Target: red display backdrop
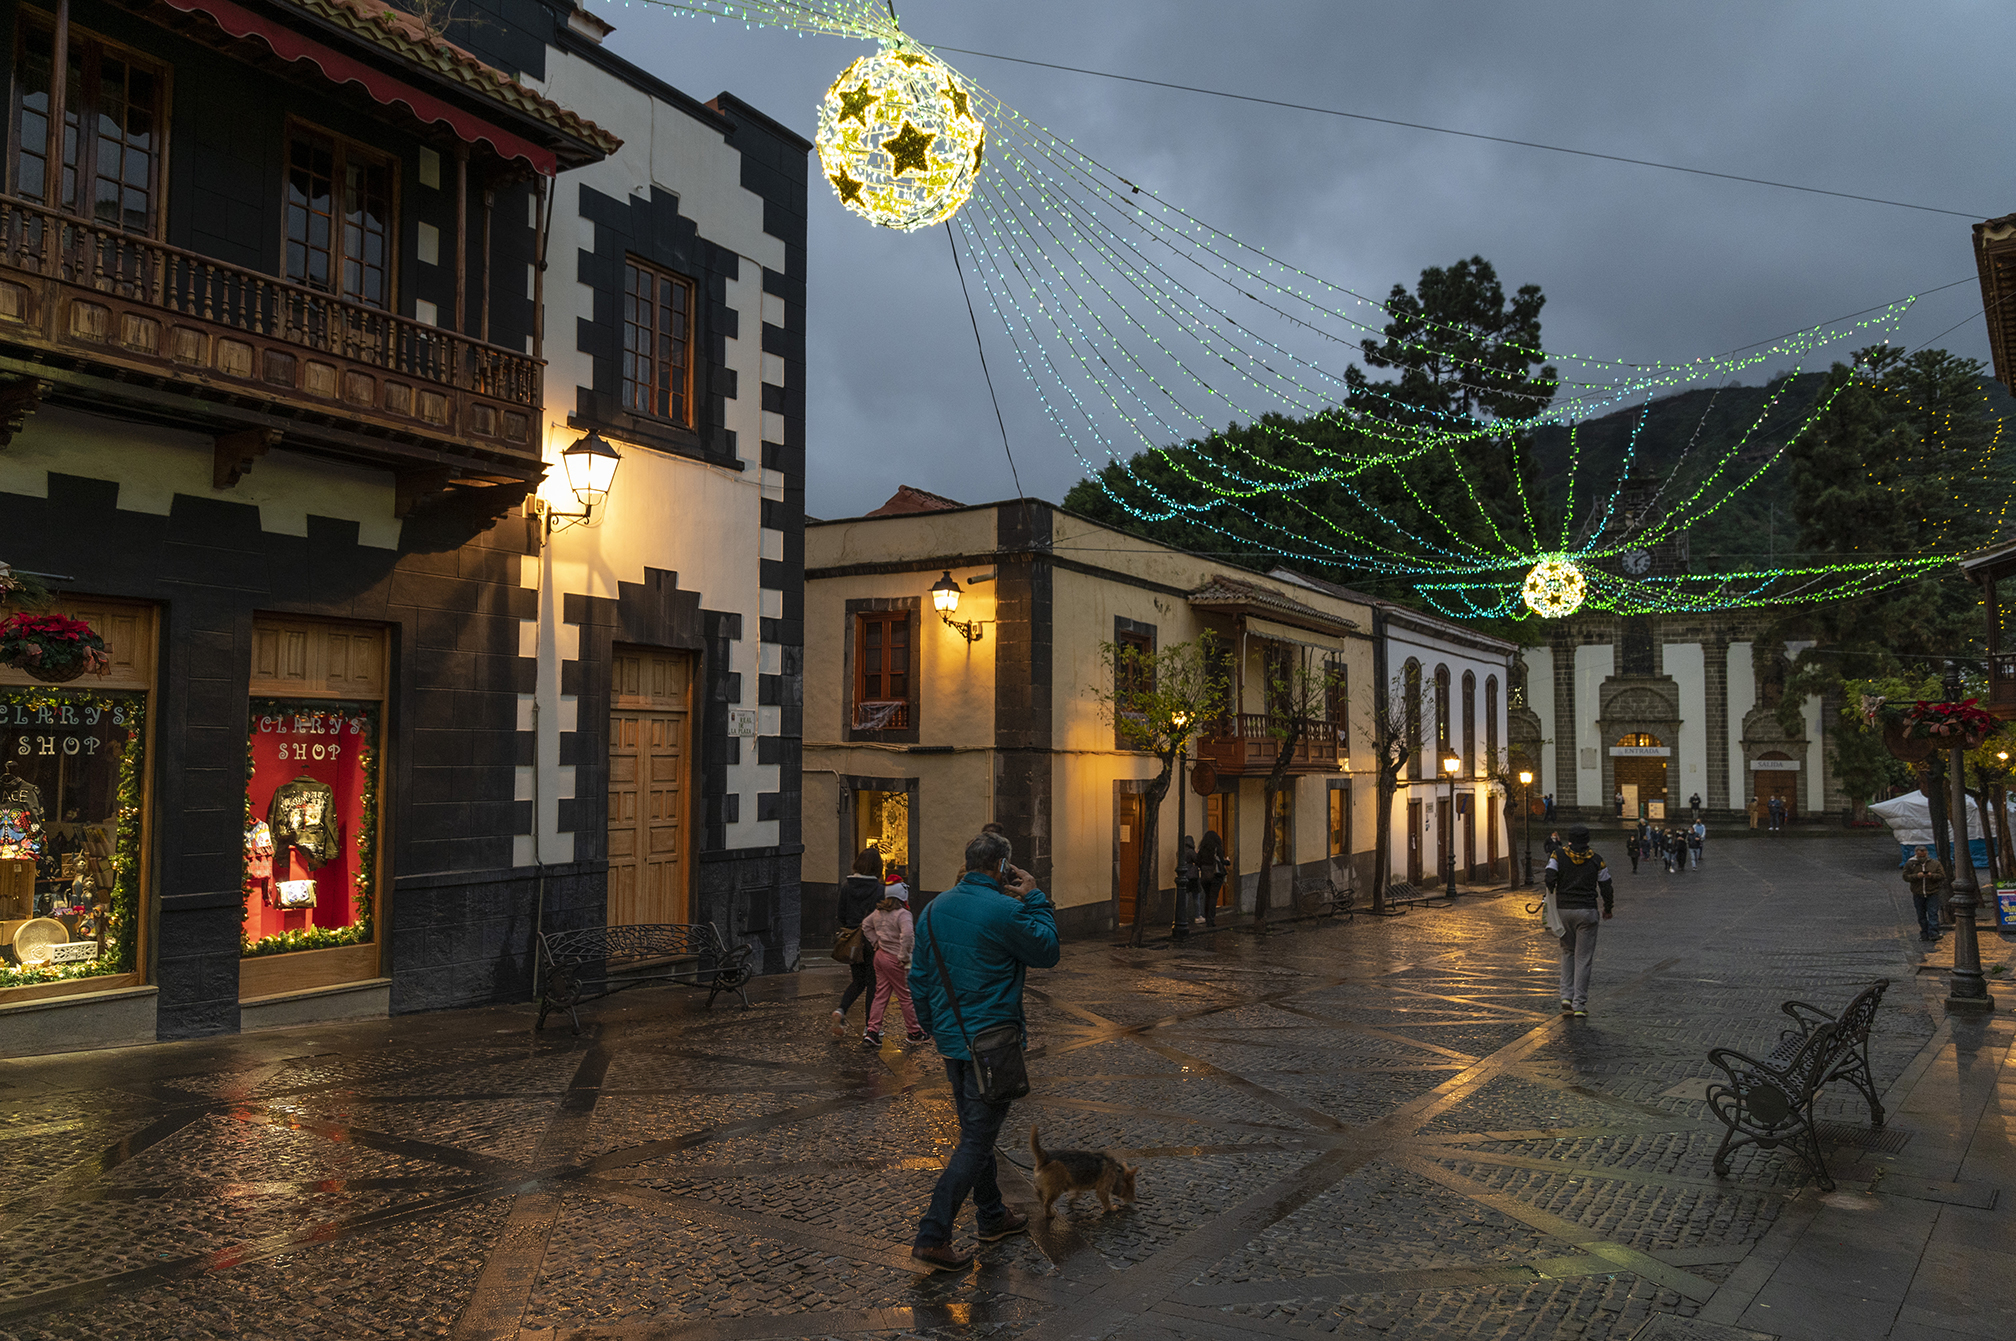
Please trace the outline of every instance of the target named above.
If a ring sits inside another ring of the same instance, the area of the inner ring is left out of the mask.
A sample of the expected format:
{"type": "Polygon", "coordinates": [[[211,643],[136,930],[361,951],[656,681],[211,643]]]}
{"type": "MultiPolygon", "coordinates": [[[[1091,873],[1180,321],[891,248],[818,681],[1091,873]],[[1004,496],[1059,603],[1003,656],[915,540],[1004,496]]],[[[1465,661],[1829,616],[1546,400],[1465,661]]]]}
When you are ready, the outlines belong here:
{"type": "MultiPolygon", "coordinates": [[[[269,877],[260,876],[257,863],[248,863],[244,930],[252,942],[285,931],[349,926],[358,919],[355,906],[360,868],[360,831],[367,821],[366,795],[371,780],[366,755],[376,749],[376,714],[348,705],[305,703],[276,704],[254,716],[250,735],[247,830],[262,822],[271,823],[273,797],[281,788],[295,782],[326,784],[333,801],[325,820],[337,829],[329,859],[315,866],[300,848],[276,838],[269,877]],[[278,883],[285,880],[313,880],[316,902],[311,908],[281,908],[278,883]]],[[[296,792],[320,797],[307,787],[296,792]]]]}

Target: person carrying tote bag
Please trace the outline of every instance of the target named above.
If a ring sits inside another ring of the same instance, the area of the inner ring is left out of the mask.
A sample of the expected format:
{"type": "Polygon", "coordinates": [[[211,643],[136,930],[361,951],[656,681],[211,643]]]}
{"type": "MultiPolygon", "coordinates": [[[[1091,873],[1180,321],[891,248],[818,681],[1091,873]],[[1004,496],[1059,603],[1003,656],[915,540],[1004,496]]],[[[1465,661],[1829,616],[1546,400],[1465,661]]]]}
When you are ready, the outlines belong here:
{"type": "Polygon", "coordinates": [[[832,1037],[842,1039],[847,1036],[846,1011],[873,986],[873,960],[860,929],[863,921],[882,897],[882,858],[879,850],[871,845],[858,853],[852,864],[852,872],[839,888],[836,908],[838,928],[833,955],[834,960],[850,965],[850,982],[843,992],[839,1007],[831,1012],[829,1030],[832,1037]]]}
{"type": "Polygon", "coordinates": [[[959,1271],[971,1265],[974,1256],[951,1246],[954,1224],[969,1194],[974,1201],[980,1241],[989,1242],[1026,1230],[1028,1219],[1005,1205],[998,1185],[995,1145],[1013,1099],[1028,1090],[1021,1055],[1027,1036],[1022,1000],[1026,969],[1054,967],[1060,952],[1053,907],[1030,874],[1011,865],[1012,847],[1004,836],[983,832],[966,846],[966,872],[960,883],[931,899],[916,923],[909,983],[920,1027],[932,1036],[944,1062],[961,1134],[913,1240],[912,1258],[934,1271],[959,1271]]]}

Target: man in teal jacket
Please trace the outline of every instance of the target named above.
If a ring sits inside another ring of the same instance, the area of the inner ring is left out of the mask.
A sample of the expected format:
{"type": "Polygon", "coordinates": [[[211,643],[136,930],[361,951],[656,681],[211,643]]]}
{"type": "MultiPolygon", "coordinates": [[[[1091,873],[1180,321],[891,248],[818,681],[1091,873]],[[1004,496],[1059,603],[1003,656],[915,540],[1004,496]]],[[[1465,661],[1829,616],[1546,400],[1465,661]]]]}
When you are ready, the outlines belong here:
{"type": "Polygon", "coordinates": [[[995,1144],[1010,1107],[984,1102],[972,1066],[968,1039],[1009,1021],[1026,1027],[1022,1009],[1023,978],[1027,967],[1048,968],[1059,962],[1059,941],[1051,903],[1029,874],[1011,865],[1012,847],[1004,836],[984,832],[966,846],[966,876],[930,901],[916,927],[909,984],[921,1027],[932,1035],[945,1064],[960,1126],[960,1140],[938,1182],[915,1239],[912,1258],[936,1271],[965,1269],[974,1259],[950,1246],[954,1223],[970,1192],[975,1202],[981,1241],[994,1241],[1026,1229],[1027,1218],[1004,1205],[997,1180],[995,1144]]]}

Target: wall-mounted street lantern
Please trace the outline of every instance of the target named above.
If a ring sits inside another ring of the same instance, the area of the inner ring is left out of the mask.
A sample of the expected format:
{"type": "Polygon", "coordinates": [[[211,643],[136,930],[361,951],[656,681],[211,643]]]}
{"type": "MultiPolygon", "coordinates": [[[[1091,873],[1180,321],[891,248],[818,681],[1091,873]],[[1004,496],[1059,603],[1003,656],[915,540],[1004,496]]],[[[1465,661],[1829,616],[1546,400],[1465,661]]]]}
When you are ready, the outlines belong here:
{"type": "Polygon", "coordinates": [[[945,624],[961,634],[970,644],[982,639],[984,632],[979,621],[956,621],[950,616],[957,611],[962,592],[961,587],[946,569],[941,577],[931,588],[935,608],[939,611],[945,624]]]}
{"type": "Polygon", "coordinates": [[[554,512],[549,508],[544,510],[547,534],[574,525],[587,524],[593,517],[597,509],[605,504],[621,457],[614,447],[597,433],[591,432],[561,452],[560,460],[570,490],[583,510],[577,513],[554,512]]]}

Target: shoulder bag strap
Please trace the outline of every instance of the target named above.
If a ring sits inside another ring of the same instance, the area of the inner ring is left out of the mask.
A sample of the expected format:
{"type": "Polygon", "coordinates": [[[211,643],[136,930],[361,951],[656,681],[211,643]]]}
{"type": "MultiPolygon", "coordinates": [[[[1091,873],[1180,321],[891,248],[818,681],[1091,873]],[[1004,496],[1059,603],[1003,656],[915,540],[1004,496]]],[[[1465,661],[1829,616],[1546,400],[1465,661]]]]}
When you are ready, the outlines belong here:
{"type": "Polygon", "coordinates": [[[926,936],[931,944],[935,964],[945,989],[948,1003],[970,1054],[973,1050],[972,1039],[965,1026],[949,974],[944,963],[942,953],[935,937],[935,930],[928,921],[928,907],[922,918],[926,936]]]}

